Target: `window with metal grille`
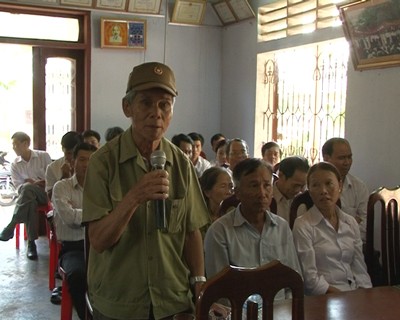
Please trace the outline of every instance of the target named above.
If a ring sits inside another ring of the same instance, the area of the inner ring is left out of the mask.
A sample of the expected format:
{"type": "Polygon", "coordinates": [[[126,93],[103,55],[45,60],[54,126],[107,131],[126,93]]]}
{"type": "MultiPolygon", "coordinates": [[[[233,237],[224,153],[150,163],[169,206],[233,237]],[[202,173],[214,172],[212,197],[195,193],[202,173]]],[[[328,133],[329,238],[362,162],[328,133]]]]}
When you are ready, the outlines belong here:
{"type": "Polygon", "coordinates": [[[277,0],[259,7],[258,12],[258,38],[259,42],[272,40],[294,35],[312,32],[318,29],[342,25],[336,5],[346,4],[355,0],[277,0]]]}
{"type": "Polygon", "coordinates": [[[315,163],[323,160],[320,151],[323,143],[332,136],[344,137],[345,111],[348,57],[349,53],[348,43],[343,38],[274,52],[260,53],[257,60],[257,95],[255,129],[255,153],[261,155],[261,148],[264,143],[270,141],[276,141],[281,147],[284,156],[295,155],[300,155],[309,159],[310,163],[315,163]]]}

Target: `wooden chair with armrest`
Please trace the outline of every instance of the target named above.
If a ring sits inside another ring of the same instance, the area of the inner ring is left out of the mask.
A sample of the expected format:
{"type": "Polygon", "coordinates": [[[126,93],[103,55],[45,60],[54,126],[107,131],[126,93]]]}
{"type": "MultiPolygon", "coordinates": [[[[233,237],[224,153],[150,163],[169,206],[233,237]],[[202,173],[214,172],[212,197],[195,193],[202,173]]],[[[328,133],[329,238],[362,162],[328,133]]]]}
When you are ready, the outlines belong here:
{"type": "Polygon", "coordinates": [[[365,258],[369,274],[374,285],[377,283],[380,285],[400,285],[400,242],[399,227],[400,185],[395,188],[391,189],[382,187],[371,193],[369,197],[367,213],[367,233],[365,258]],[[380,276],[376,272],[376,262],[374,257],[376,250],[380,251],[383,269],[383,280],[376,278],[380,276]],[[375,243],[375,232],[378,227],[380,232],[380,242],[375,243]],[[379,220],[380,224],[375,225],[379,220]],[[380,213],[379,207],[378,203],[380,203],[380,213]]]}
{"type": "MultiPolygon", "coordinates": [[[[242,319],[242,311],[243,305],[248,297],[253,294],[259,294],[263,300],[263,319],[273,319],[273,304],[276,293],[282,289],[289,288],[292,290],[292,319],[300,320],[304,320],[304,287],[302,278],[296,271],[282,264],[279,261],[275,260],[265,265],[257,268],[244,268],[229,266],[224,269],[205,283],[196,301],[196,319],[208,319],[210,307],[221,298],[227,298],[231,304],[231,319],[234,320],[242,319]]],[[[257,303],[250,303],[247,309],[247,319],[257,319],[257,303]]]]}

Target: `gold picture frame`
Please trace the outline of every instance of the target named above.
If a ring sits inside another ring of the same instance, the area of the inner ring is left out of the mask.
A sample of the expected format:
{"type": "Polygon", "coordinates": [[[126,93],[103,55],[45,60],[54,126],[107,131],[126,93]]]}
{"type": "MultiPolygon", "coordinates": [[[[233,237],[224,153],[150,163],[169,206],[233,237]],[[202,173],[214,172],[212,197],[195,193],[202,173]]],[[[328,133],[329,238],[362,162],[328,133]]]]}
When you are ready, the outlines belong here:
{"type": "Polygon", "coordinates": [[[151,14],[158,14],[160,13],[161,5],[161,0],[129,0],[128,8],[128,12],[138,13],[151,14]]]}
{"type": "Polygon", "coordinates": [[[171,22],[175,23],[186,24],[199,25],[202,23],[207,3],[206,0],[176,0],[173,11],[171,22]]]}
{"type": "Polygon", "coordinates": [[[77,6],[88,7],[93,7],[93,1],[91,0],[60,0],[60,4],[63,5],[77,6]]]}
{"type": "Polygon", "coordinates": [[[95,7],[100,9],[111,10],[125,11],[126,9],[127,0],[96,0],[96,2],[95,7]]]}
{"type": "Polygon", "coordinates": [[[223,25],[226,25],[231,24],[237,22],[237,19],[229,6],[225,0],[224,1],[216,3],[212,5],[218,17],[223,25]]]}
{"type": "Polygon", "coordinates": [[[361,71],[369,69],[390,67],[400,65],[400,47],[399,43],[400,35],[400,1],[384,0],[373,0],[367,1],[363,0],[354,3],[338,6],[346,38],[350,43],[350,51],[355,70],[361,71]]]}
{"type": "Polygon", "coordinates": [[[138,49],[142,50],[146,49],[146,20],[137,19],[133,20],[117,20],[113,19],[101,18],[101,48],[115,48],[134,49],[138,49]]]}
{"type": "Polygon", "coordinates": [[[247,0],[226,0],[228,4],[238,21],[240,21],[250,19],[255,17],[253,10],[247,0]]]}

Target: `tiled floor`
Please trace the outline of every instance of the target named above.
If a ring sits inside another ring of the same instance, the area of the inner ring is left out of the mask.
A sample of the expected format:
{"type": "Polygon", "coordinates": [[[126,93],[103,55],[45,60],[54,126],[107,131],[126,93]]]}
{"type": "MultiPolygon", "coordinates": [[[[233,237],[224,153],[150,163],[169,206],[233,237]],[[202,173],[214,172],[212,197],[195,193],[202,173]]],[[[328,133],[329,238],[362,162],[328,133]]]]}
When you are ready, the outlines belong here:
{"type": "MultiPolygon", "coordinates": [[[[51,292],[48,287],[48,268],[49,250],[47,237],[42,237],[36,241],[38,253],[38,260],[32,261],[26,258],[26,243],[21,236],[19,250],[15,250],[15,238],[5,242],[0,241],[0,319],[5,320],[56,320],[60,319],[60,306],[52,304],[50,301],[51,292]]],[[[11,218],[14,207],[0,207],[0,228],[2,230],[7,225],[11,218]]],[[[74,311],[73,320],[79,319],[74,311]]]]}

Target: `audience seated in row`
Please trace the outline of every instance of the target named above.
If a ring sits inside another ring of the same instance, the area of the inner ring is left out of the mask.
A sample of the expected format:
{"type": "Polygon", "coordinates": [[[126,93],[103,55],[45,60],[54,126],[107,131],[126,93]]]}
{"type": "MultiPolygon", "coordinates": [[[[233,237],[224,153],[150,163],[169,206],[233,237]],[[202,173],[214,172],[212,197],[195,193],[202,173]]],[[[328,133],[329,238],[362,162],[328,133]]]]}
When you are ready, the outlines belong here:
{"type": "MultiPolygon", "coordinates": [[[[233,170],[233,176],[235,187],[235,193],[240,202],[239,206],[218,219],[209,227],[204,240],[206,274],[211,277],[229,265],[244,267],[258,267],[276,259],[301,274],[301,270],[294,244],[292,234],[287,221],[267,210],[272,198],[272,166],[260,159],[249,158],[238,163],[233,170]]],[[[284,299],[286,295],[282,291],[276,295],[276,299],[284,299]]]]}
{"type": "Polygon", "coordinates": [[[307,180],[308,189],[314,203],[313,207],[295,220],[293,232],[296,248],[303,274],[306,294],[315,295],[353,290],[359,288],[368,288],[372,286],[364,260],[362,249],[362,242],[358,225],[354,217],[346,213],[336,205],[342,186],[341,177],[335,166],[326,162],[321,162],[312,166],[308,173],[307,180]]]}
{"type": "Polygon", "coordinates": [[[296,156],[290,156],[283,159],[280,163],[280,168],[277,181],[274,182],[273,191],[273,197],[276,202],[277,208],[277,212],[273,212],[284,218],[288,222],[290,222],[290,207],[294,197],[304,190],[306,183],[306,179],[309,168],[308,160],[302,157],[296,156]]]}
{"type": "Polygon", "coordinates": [[[54,186],[52,196],[52,201],[54,209],[54,220],[57,239],[61,244],[61,249],[59,257],[59,262],[66,274],[69,289],[74,306],[80,319],[85,319],[86,299],[85,301],[86,283],[86,268],[84,250],[84,244],[85,232],[82,223],[82,203],[83,189],[86,171],[91,154],[98,149],[93,145],[84,142],[76,145],[73,151],[73,157],[71,163],[74,172],[72,176],[58,181],[54,186]]]}
{"type": "Polygon", "coordinates": [[[47,195],[45,189],[45,174],[47,166],[51,163],[50,155],[44,151],[30,149],[31,138],[26,133],[22,132],[17,132],[12,135],[12,141],[13,149],[17,156],[11,165],[11,174],[13,182],[18,191],[18,196],[13,215],[11,221],[3,230],[0,234],[0,241],[7,241],[14,237],[14,230],[17,223],[24,223],[26,227],[28,240],[27,257],[31,260],[36,260],[38,256],[35,241],[38,237],[38,227],[39,217],[37,213],[37,207],[41,205],[46,205],[48,201],[47,195]]]}
{"type": "Polygon", "coordinates": [[[231,196],[233,191],[233,182],[231,177],[229,173],[224,168],[218,167],[211,167],[205,171],[199,180],[203,195],[210,213],[211,222],[213,222],[220,217],[219,213],[220,207],[221,202],[231,196]]]}
{"type": "Polygon", "coordinates": [[[197,176],[200,178],[204,171],[212,166],[210,162],[201,156],[202,150],[203,152],[204,139],[202,135],[196,132],[192,132],[187,135],[190,136],[193,141],[192,162],[195,168],[197,176]]]}
{"type": "Polygon", "coordinates": [[[340,196],[341,208],[345,213],[349,214],[355,218],[359,225],[362,240],[365,244],[366,236],[366,227],[367,207],[369,196],[369,191],[365,183],[358,178],[349,173],[353,162],[350,144],[346,139],[334,137],[325,142],[322,148],[322,153],[324,161],[332,163],[339,171],[343,185],[340,196]]]}
{"type": "Polygon", "coordinates": [[[113,127],[111,127],[106,130],[105,133],[105,138],[106,142],[108,142],[112,140],[114,138],[118,136],[124,131],[121,127],[117,126],[113,127]]]}

